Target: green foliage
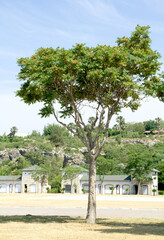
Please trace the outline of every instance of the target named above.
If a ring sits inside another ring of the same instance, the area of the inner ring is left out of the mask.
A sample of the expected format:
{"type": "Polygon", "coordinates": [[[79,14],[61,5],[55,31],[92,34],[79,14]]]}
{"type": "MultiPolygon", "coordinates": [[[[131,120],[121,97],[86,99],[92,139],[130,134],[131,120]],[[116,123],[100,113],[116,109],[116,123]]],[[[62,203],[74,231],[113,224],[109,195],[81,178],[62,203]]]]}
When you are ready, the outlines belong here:
{"type": "Polygon", "coordinates": [[[36,139],[37,138],[41,138],[41,136],[40,132],[39,132],[35,130],[33,130],[30,136],[29,134],[29,137],[34,137],[36,139]]]}
{"type": "Polygon", "coordinates": [[[18,130],[14,125],[10,130],[10,132],[8,136],[11,143],[13,140],[13,139],[15,136],[18,130]]]}
{"type": "Polygon", "coordinates": [[[118,144],[121,144],[121,136],[119,135],[120,136],[116,136],[115,140],[116,140],[118,144]]]}
{"type": "Polygon", "coordinates": [[[157,168],[160,172],[158,173],[159,183],[163,183],[164,185],[164,159],[158,163],[157,168]]]}
{"type": "Polygon", "coordinates": [[[117,124],[118,123],[120,130],[120,135],[121,133],[121,129],[122,131],[125,127],[125,120],[122,116],[118,116],[116,119],[117,124]]]}
{"type": "Polygon", "coordinates": [[[44,164],[44,162],[46,157],[42,154],[41,153],[40,151],[30,151],[32,152],[28,152],[25,154],[25,158],[29,161],[31,165],[39,165],[44,164]]]}
{"type": "Polygon", "coordinates": [[[50,180],[51,186],[51,193],[60,193],[61,191],[61,184],[62,178],[60,173],[59,171],[56,175],[51,177],[51,182],[50,180]]]}
{"type": "Polygon", "coordinates": [[[86,192],[86,189],[82,189],[82,191],[85,195],[86,192]]]}
{"type": "Polygon", "coordinates": [[[145,131],[149,131],[157,129],[157,126],[154,120],[148,120],[150,121],[145,121],[144,124],[145,127],[145,131]]]}
{"type": "Polygon", "coordinates": [[[64,168],[62,178],[65,180],[69,179],[72,180],[82,173],[83,171],[81,168],[75,165],[68,165],[68,166],[64,168]]]}
{"type": "Polygon", "coordinates": [[[71,151],[71,148],[77,148],[85,146],[79,141],[80,140],[76,138],[78,137],[71,136],[68,131],[65,127],[62,127],[58,125],[52,124],[50,124],[44,127],[43,135],[47,137],[56,147],[67,146],[67,151],[71,151]]]}
{"type": "Polygon", "coordinates": [[[30,166],[29,162],[27,161],[26,160],[24,157],[21,156],[18,158],[13,162],[9,160],[3,161],[1,165],[0,166],[0,175],[21,175],[22,173],[22,169],[27,167],[30,166]]]}
{"type": "Polygon", "coordinates": [[[48,139],[54,143],[56,147],[61,146],[64,144],[64,137],[67,137],[69,134],[67,130],[63,127],[57,126],[59,125],[51,124],[53,125],[49,124],[48,126],[44,127],[44,131],[43,131],[45,136],[48,136],[48,139]]]}
{"type": "Polygon", "coordinates": [[[116,160],[106,158],[102,156],[99,156],[97,159],[96,163],[97,171],[96,170],[97,174],[98,175],[102,175],[102,177],[105,175],[111,175],[109,174],[114,175],[121,174],[122,170],[119,164],[118,165],[118,160],[114,161],[116,160]]]}
{"type": "Polygon", "coordinates": [[[124,134],[124,138],[140,138],[140,136],[138,132],[128,132],[125,136],[124,134]]]}
{"type": "Polygon", "coordinates": [[[138,135],[138,137],[141,136],[145,135],[143,134],[145,130],[144,124],[141,122],[137,122],[139,123],[126,123],[125,131],[127,132],[127,137],[130,137],[130,134],[134,134],[133,133],[138,135]]]}
{"type": "Polygon", "coordinates": [[[164,191],[163,190],[159,190],[158,193],[160,195],[164,195],[164,191]]]}
{"type": "Polygon", "coordinates": [[[134,145],[132,150],[128,152],[128,159],[126,169],[127,173],[130,173],[134,179],[135,178],[138,182],[143,182],[148,179],[148,175],[152,169],[153,167],[153,160],[150,152],[148,148],[149,147],[143,146],[143,145],[139,147],[136,145],[134,145]]]}
{"type": "Polygon", "coordinates": [[[21,97],[25,103],[43,102],[44,106],[39,113],[46,117],[53,113],[52,101],[57,100],[61,105],[61,117],[69,116],[73,113],[72,100],[69,89],[74,97],[75,101],[87,100],[92,102],[96,102],[101,100],[105,106],[112,105],[114,100],[113,96],[117,97],[121,95],[121,101],[117,103],[117,108],[116,112],[123,107],[129,107],[133,110],[137,109],[139,105],[139,93],[150,95],[159,95],[162,83],[159,76],[156,73],[161,65],[158,61],[160,56],[158,52],[151,49],[150,44],[151,40],[149,37],[149,26],[145,27],[138,26],[129,38],[124,37],[117,40],[117,45],[113,47],[107,46],[98,46],[94,48],[87,47],[83,44],[76,44],[72,49],[48,48],[39,48],[36,53],[29,58],[21,58],[17,61],[20,68],[20,72],[17,77],[24,82],[21,87],[17,92],[17,96],[21,97]],[[134,82],[134,77],[139,80],[134,82]],[[109,88],[111,91],[109,95],[109,88]]]}

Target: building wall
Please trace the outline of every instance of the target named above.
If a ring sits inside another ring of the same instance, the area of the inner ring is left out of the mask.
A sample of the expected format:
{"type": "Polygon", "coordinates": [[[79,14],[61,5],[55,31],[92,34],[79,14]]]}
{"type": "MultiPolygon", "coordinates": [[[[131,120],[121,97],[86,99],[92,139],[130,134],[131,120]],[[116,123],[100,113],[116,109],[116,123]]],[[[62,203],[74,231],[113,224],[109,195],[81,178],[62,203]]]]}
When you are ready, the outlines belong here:
{"type": "MultiPolygon", "coordinates": [[[[6,192],[3,193],[20,193],[21,191],[22,185],[21,181],[0,181],[0,187],[2,185],[6,185],[6,192]],[[20,188],[20,192],[19,190],[20,188]]],[[[0,193],[2,189],[1,187],[0,191],[0,193]]]]}
{"type": "MultiPolygon", "coordinates": [[[[30,172],[23,172],[22,175],[22,180],[9,180],[11,181],[5,180],[0,180],[0,184],[1,188],[0,189],[0,193],[26,193],[24,192],[31,193],[41,193],[41,183],[34,180],[32,177],[30,172]]],[[[47,192],[46,188],[50,188],[50,186],[49,186],[47,181],[44,185],[43,192],[45,193],[47,192]]]]}
{"type": "MultiPolygon", "coordinates": [[[[129,194],[131,193],[132,185],[130,181],[106,181],[102,182],[100,181],[96,181],[96,193],[99,194],[116,194],[120,195],[125,194],[129,194]],[[110,187],[114,187],[114,191],[110,190],[110,187]],[[126,189],[128,189],[127,193],[126,190],[126,189]],[[117,185],[117,189],[116,187],[117,185]]],[[[83,186],[89,183],[87,182],[89,181],[81,181],[80,184],[80,193],[82,193],[83,186]]]]}
{"type": "MultiPolygon", "coordinates": [[[[33,193],[41,193],[42,191],[41,187],[41,183],[37,181],[36,181],[32,178],[32,174],[29,172],[23,172],[22,175],[22,188],[21,192],[24,193],[22,192],[33,193]]],[[[48,182],[47,182],[44,184],[43,191],[45,194],[47,191],[46,189],[47,187],[50,188],[50,185],[49,187],[48,182]]]]}
{"type": "MultiPolygon", "coordinates": [[[[104,181],[103,183],[100,181],[96,181],[96,193],[98,194],[102,193],[103,194],[113,194],[117,195],[128,194],[136,194],[136,188],[138,184],[135,180],[134,178],[133,180],[129,181],[104,181]],[[113,193],[111,192],[109,188],[111,186],[115,187],[114,188],[113,193]],[[130,191],[126,191],[127,188],[130,191]]],[[[147,195],[153,195],[152,189],[156,189],[156,191],[155,195],[159,194],[158,193],[158,173],[156,172],[151,172],[149,175],[150,179],[143,184],[141,185],[141,189],[140,194],[147,195]]],[[[89,183],[88,181],[82,181],[80,180],[83,175],[82,174],[77,177],[77,178],[73,180],[73,185],[76,185],[77,189],[76,193],[83,193],[82,190],[85,186],[86,190],[89,183]]],[[[63,188],[67,185],[71,185],[71,181],[69,180],[63,180],[62,183],[62,188],[63,188]]]]}

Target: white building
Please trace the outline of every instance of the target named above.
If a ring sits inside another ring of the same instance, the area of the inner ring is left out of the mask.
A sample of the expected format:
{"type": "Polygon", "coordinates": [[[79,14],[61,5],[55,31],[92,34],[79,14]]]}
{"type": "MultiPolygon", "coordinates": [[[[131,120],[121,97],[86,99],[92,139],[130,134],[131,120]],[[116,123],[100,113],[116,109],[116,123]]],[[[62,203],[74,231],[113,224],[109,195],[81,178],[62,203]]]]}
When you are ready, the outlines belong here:
{"type": "MultiPolygon", "coordinates": [[[[138,184],[136,180],[132,179],[131,175],[107,175],[101,176],[97,175],[96,178],[96,193],[99,194],[114,194],[118,195],[127,194],[137,194],[138,190],[138,184]]],[[[140,194],[145,195],[157,195],[158,193],[158,174],[159,170],[153,169],[152,170],[148,176],[149,178],[150,179],[141,184],[140,194]],[[153,191],[154,188],[157,192],[153,193],[152,189],[153,191]]],[[[73,180],[74,192],[75,193],[83,193],[83,189],[85,189],[85,193],[89,191],[89,181],[88,170],[84,169],[83,173],[79,175],[73,180]]],[[[67,193],[71,193],[71,183],[69,179],[67,180],[62,180],[62,188],[65,188],[64,192],[67,193]]]]}
{"type": "Polygon", "coordinates": [[[22,170],[22,175],[20,176],[0,176],[0,193],[39,193],[43,192],[45,193],[47,192],[47,188],[50,188],[49,184],[48,186],[48,181],[45,182],[42,190],[41,182],[39,181],[35,181],[32,176],[33,172],[35,171],[37,167],[35,166],[33,166],[22,170]]]}

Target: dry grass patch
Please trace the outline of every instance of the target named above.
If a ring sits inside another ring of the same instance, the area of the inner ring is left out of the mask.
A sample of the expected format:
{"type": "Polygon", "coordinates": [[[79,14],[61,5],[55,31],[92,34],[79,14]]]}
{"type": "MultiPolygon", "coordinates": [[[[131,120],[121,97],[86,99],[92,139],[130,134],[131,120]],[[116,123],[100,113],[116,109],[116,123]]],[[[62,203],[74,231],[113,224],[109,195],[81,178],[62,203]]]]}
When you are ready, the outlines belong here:
{"type": "MultiPolygon", "coordinates": [[[[68,200],[70,199],[65,200],[59,199],[61,200],[53,199],[44,199],[44,197],[46,198],[56,196],[56,195],[50,194],[1,194],[0,197],[0,206],[25,206],[52,207],[87,207],[87,200],[68,200]]],[[[98,201],[97,199],[97,207],[121,208],[139,208],[158,209],[164,209],[164,201],[162,202],[137,201],[120,201],[118,196],[118,200],[114,200],[98,201]]],[[[164,197],[158,196],[159,197],[154,197],[154,201],[156,198],[160,198],[164,199],[164,197]]],[[[57,195],[58,196],[62,196],[61,194],[57,194],[57,195]]],[[[128,196],[129,200],[130,200],[131,196],[128,196]]],[[[140,200],[140,197],[137,198],[140,200]]],[[[145,196],[146,200],[147,196],[145,196]]],[[[123,197],[125,196],[120,196],[123,197]]],[[[143,200],[143,195],[142,198],[143,200]]]]}
{"type": "Polygon", "coordinates": [[[133,219],[98,219],[96,224],[92,225],[85,224],[85,219],[81,218],[56,217],[28,216],[16,216],[8,217],[2,216],[4,217],[0,217],[0,228],[1,232],[0,236],[0,240],[15,240],[19,239],[26,240],[39,240],[43,239],[48,240],[83,240],[87,239],[92,240],[99,240],[101,239],[106,240],[108,239],[117,240],[164,240],[164,221],[162,220],[133,219]]]}

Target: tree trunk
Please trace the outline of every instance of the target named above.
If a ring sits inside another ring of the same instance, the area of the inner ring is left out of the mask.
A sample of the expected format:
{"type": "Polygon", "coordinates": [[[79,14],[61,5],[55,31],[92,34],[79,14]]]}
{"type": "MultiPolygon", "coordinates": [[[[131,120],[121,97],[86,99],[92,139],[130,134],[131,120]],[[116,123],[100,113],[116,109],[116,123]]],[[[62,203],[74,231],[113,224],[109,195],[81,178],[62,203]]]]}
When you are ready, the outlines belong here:
{"type": "Polygon", "coordinates": [[[86,219],[87,223],[92,223],[93,225],[96,221],[96,162],[95,158],[91,156],[90,159],[89,177],[89,187],[88,204],[87,215],[86,219]]]}
{"type": "Polygon", "coordinates": [[[74,192],[73,181],[73,180],[71,180],[71,194],[75,193],[74,192]]]}
{"type": "Polygon", "coordinates": [[[137,195],[140,195],[141,184],[142,183],[138,182],[138,190],[137,195]]]}
{"type": "Polygon", "coordinates": [[[41,193],[44,193],[44,185],[45,184],[41,183],[41,193]]]}
{"type": "Polygon", "coordinates": [[[101,181],[101,194],[103,194],[103,181],[101,181]]]}

